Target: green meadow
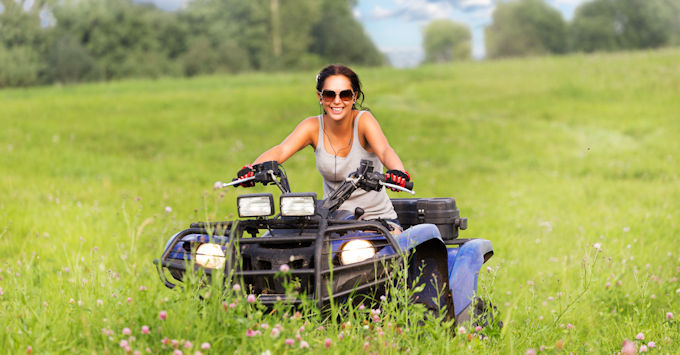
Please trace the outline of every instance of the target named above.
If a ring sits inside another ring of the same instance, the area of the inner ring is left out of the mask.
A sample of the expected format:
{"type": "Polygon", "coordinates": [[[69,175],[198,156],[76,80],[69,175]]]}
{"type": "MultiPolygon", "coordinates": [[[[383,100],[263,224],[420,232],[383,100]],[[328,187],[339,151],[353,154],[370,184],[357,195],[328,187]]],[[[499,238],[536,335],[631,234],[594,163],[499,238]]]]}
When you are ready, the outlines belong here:
{"type": "MultiPolygon", "coordinates": [[[[461,63],[412,69],[356,68],[366,91],[366,102],[413,178],[417,197],[454,197],[470,227],[460,237],[490,239],[496,253],[481,269],[478,293],[496,304],[503,327],[454,329],[434,319],[415,321],[418,309],[401,299],[374,302],[361,309],[346,306],[334,318],[305,307],[297,317],[291,309],[272,313],[246,301],[245,292],[214,292],[201,301],[192,286],[180,291],[165,289],[151,260],[159,257],[168,238],[194,221],[233,219],[236,195],[246,192],[277,192],[271,187],[213,190],[215,181],[231,181],[239,168],[282,140],[303,118],[320,113],[314,90],[316,72],[263,73],[0,90],[0,349],[8,353],[196,353],[359,353],[532,353],[617,353],[627,339],[639,350],[662,354],[680,352],[680,176],[680,49],[659,51],[567,56],[461,63]],[[372,319],[376,309],[381,309],[378,323],[372,319]]],[[[323,192],[311,148],[306,148],[284,164],[293,190],[323,192]]]]}

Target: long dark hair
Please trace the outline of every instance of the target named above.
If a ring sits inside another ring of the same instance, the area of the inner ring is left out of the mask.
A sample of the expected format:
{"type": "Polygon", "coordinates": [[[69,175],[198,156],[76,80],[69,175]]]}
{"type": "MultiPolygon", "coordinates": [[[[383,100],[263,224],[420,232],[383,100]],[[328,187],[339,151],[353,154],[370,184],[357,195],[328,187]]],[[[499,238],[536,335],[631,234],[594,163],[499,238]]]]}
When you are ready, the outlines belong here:
{"type": "Polygon", "coordinates": [[[361,89],[361,83],[356,73],[347,66],[336,64],[332,64],[322,69],[316,77],[316,88],[317,92],[321,92],[326,78],[333,75],[342,75],[348,78],[350,81],[352,89],[356,95],[356,102],[351,108],[356,109],[368,110],[368,108],[362,105],[365,97],[363,92],[361,89]]]}

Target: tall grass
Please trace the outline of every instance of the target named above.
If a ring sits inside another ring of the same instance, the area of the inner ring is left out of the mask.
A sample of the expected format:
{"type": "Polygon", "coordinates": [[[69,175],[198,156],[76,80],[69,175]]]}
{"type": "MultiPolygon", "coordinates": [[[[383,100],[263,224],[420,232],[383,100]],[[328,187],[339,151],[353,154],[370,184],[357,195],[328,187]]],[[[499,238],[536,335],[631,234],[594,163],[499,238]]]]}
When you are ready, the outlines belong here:
{"type": "MultiPolygon", "coordinates": [[[[619,351],[625,338],[654,352],[674,353],[680,350],[680,283],[680,249],[678,245],[680,105],[680,51],[659,51],[467,63],[406,69],[359,69],[369,106],[415,181],[417,196],[454,196],[471,226],[461,237],[483,237],[494,242],[495,255],[480,274],[480,293],[494,300],[505,326],[499,331],[466,329],[466,335],[454,337],[439,323],[426,321],[422,326],[408,326],[394,319],[398,303],[366,305],[364,310],[345,310],[347,321],[334,323],[309,308],[299,315],[266,314],[243,293],[214,294],[206,301],[197,300],[191,290],[172,292],[161,285],[151,260],[159,256],[167,237],[196,220],[232,219],[238,189],[212,190],[215,180],[229,180],[241,166],[284,138],[302,118],[319,113],[314,98],[314,72],[203,77],[189,80],[136,81],[0,91],[0,326],[0,348],[10,352],[84,352],[125,351],[123,340],[134,350],[158,352],[173,350],[173,338],[183,352],[289,352],[322,349],[330,338],[329,352],[358,352],[444,352],[523,353],[529,349],[574,352],[612,353],[619,351]],[[372,323],[371,309],[381,308],[380,322],[372,323]],[[191,348],[182,348],[181,339],[191,341],[191,348]],[[270,336],[278,322],[281,334],[270,336]],[[211,349],[199,349],[207,341],[211,349]]],[[[294,191],[322,191],[309,148],[285,163],[294,191]]]]}

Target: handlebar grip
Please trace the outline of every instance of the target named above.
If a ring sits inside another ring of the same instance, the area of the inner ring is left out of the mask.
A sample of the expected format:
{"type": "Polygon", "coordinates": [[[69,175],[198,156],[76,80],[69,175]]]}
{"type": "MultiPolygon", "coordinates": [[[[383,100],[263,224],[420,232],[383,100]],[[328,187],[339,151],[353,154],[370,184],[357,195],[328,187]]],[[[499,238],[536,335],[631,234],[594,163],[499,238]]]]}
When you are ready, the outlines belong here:
{"type": "Polygon", "coordinates": [[[409,181],[405,183],[404,187],[409,190],[413,190],[414,184],[413,182],[409,181]]]}

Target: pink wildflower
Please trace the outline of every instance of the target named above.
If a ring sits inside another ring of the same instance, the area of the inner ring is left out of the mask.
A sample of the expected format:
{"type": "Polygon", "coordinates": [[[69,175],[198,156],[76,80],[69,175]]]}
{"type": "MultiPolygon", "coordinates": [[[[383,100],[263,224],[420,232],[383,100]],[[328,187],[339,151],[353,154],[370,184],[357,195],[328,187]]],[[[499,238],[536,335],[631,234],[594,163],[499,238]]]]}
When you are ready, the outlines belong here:
{"type": "Polygon", "coordinates": [[[99,299],[97,299],[96,302],[97,306],[102,306],[103,304],[103,300],[99,299]]]}
{"type": "Polygon", "coordinates": [[[205,350],[209,350],[211,347],[210,343],[206,342],[205,342],[201,344],[201,349],[205,350]]]}
{"type": "Polygon", "coordinates": [[[72,298],[70,298],[69,302],[70,304],[74,304],[75,302],[76,301],[72,298]]]}
{"type": "Polygon", "coordinates": [[[236,283],[238,284],[234,284],[232,288],[234,290],[232,291],[238,292],[242,289],[241,288],[240,284],[236,283]]]}
{"type": "Polygon", "coordinates": [[[655,342],[653,341],[649,341],[651,342],[648,342],[647,346],[650,348],[655,348],[656,346],[655,342]]]}
{"type": "Polygon", "coordinates": [[[536,355],[537,353],[535,349],[531,348],[529,349],[524,353],[527,355],[536,355]]]}
{"type": "Polygon", "coordinates": [[[295,341],[293,340],[295,339],[288,338],[285,340],[285,344],[291,346],[293,345],[295,341]]]}
{"type": "Polygon", "coordinates": [[[236,306],[236,304],[234,303],[230,303],[228,307],[231,309],[235,308],[236,306]]]}
{"type": "Polygon", "coordinates": [[[172,208],[170,206],[166,206],[165,208],[165,212],[167,213],[171,213],[172,212],[172,208]]]}
{"type": "Polygon", "coordinates": [[[127,298],[127,303],[130,304],[133,302],[133,299],[130,297],[127,298]]]}
{"type": "Polygon", "coordinates": [[[362,304],[360,304],[358,308],[360,310],[364,310],[365,308],[366,307],[362,304]]]}
{"type": "Polygon", "coordinates": [[[370,344],[367,340],[364,344],[364,350],[368,350],[368,349],[370,345],[370,344]]]}
{"type": "Polygon", "coordinates": [[[286,273],[290,271],[290,267],[286,264],[282,264],[279,269],[280,271],[281,272],[286,273]]]}
{"type": "Polygon", "coordinates": [[[331,346],[332,342],[330,338],[326,338],[324,341],[324,344],[325,348],[329,348],[331,346]]]}
{"type": "Polygon", "coordinates": [[[601,245],[600,243],[596,243],[592,246],[597,250],[600,251],[601,249],[601,245]]]}
{"type": "Polygon", "coordinates": [[[574,325],[570,323],[567,324],[567,329],[573,329],[574,327],[574,325]]]}
{"type": "Polygon", "coordinates": [[[272,328],[272,331],[269,335],[270,337],[275,338],[281,334],[281,330],[280,332],[279,328],[272,328]]]}
{"type": "Polygon", "coordinates": [[[214,184],[213,189],[216,190],[220,189],[222,188],[222,184],[224,184],[220,181],[216,181],[214,184]]]}
{"type": "Polygon", "coordinates": [[[166,320],[167,318],[167,312],[165,310],[161,310],[159,313],[159,319],[162,320],[166,320]]]}
{"type": "Polygon", "coordinates": [[[173,353],[173,355],[183,355],[183,352],[181,350],[177,349],[175,349],[173,353]]]}
{"type": "Polygon", "coordinates": [[[466,332],[467,332],[465,327],[461,326],[460,328],[459,326],[458,333],[459,334],[466,334],[466,332]]]}
{"type": "Polygon", "coordinates": [[[125,347],[129,346],[129,344],[127,340],[121,340],[119,344],[121,348],[125,348],[125,347]]]}
{"type": "Polygon", "coordinates": [[[148,289],[143,285],[142,284],[139,288],[139,291],[145,291],[148,289]]]}
{"type": "Polygon", "coordinates": [[[183,344],[184,348],[189,349],[193,347],[193,344],[189,341],[187,341],[183,344]]]}
{"type": "Polygon", "coordinates": [[[672,312],[667,312],[666,315],[666,319],[669,320],[673,320],[674,318],[674,316],[672,312]]]}
{"type": "Polygon", "coordinates": [[[476,326],[475,328],[475,332],[480,332],[482,329],[482,327],[480,326],[476,326]]]}
{"type": "Polygon", "coordinates": [[[167,345],[171,344],[170,343],[170,339],[166,337],[165,337],[161,340],[162,344],[167,345]]]}
{"type": "Polygon", "coordinates": [[[255,295],[251,294],[250,293],[247,297],[247,302],[252,304],[253,303],[257,300],[256,299],[255,295]]]}
{"type": "Polygon", "coordinates": [[[622,355],[632,355],[636,354],[637,350],[635,344],[629,340],[625,339],[623,342],[621,352],[622,355]]]}
{"type": "Polygon", "coordinates": [[[344,337],[344,331],[342,331],[338,334],[338,337],[341,341],[344,337]]]}
{"type": "Polygon", "coordinates": [[[32,354],[33,351],[32,346],[29,345],[28,347],[27,345],[26,354],[30,354],[28,355],[32,354]]]}
{"type": "Polygon", "coordinates": [[[300,342],[300,348],[309,348],[309,344],[305,341],[304,340],[300,342]]]}
{"type": "Polygon", "coordinates": [[[647,346],[643,344],[641,345],[640,346],[639,352],[641,352],[639,353],[645,352],[649,351],[648,350],[647,346]]]}
{"type": "Polygon", "coordinates": [[[636,337],[637,340],[644,340],[644,338],[645,338],[643,333],[641,332],[637,334],[636,337]]]}
{"type": "Polygon", "coordinates": [[[173,348],[178,348],[179,346],[179,341],[175,339],[172,339],[171,342],[173,348]]]}
{"type": "Polygon", "coordinates": [[[147,325],[143,325],[141,328],[142,335],[143,334],[149,334],[150,332],[150,330],[148,326],[147,325]]]}
{"type": "Polygon", "coordinates": [[[123,335],[130,336],[131,334],[131,330],[127,327],[123,329],[122,332],[123,335]]]}

